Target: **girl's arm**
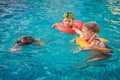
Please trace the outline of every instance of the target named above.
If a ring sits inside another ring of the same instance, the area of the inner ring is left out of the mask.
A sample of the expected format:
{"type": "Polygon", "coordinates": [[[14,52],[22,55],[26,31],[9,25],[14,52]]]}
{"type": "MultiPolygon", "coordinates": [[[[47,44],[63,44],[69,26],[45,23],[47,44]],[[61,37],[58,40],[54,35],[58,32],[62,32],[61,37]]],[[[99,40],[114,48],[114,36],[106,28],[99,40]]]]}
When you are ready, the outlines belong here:
{"type": "Polygon", "coordinates": [[[97,40],[93,40],[88,47],[83,50],[92,50],[96,48],[98,44],[98,41],[97,40]]]}
{"type": "Polygon", "coordinates": [[[76,33],[82,35],[81,31],[78,29],[74,27],[72,29],[76,31],[76,33]]]}
{"type": "Polygon", "coordinates": [[[78,29],[73,27],[72,29],[75,30],[76,33],[80,35],[80,37],[83,37],[82,32],[78,29]]]}

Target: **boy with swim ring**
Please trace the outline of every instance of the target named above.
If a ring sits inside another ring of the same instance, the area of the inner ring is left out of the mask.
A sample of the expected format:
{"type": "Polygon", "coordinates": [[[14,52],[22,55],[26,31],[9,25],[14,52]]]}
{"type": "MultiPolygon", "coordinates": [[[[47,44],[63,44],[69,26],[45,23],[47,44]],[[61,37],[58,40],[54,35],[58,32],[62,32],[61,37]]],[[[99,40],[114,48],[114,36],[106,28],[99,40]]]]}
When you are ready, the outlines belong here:
{"type": "Polygon", "coordinates": [[[76,34],[76,31],[71,28],[74,27],[78,29],[78,30],[82,30],[82,27],[84,23],[78,20],[74,20],[74,15],[70,12],[66,12],[63,16],[63,22],[61,23],[57,23],[52,26],[52,27],[57,29],[63,32],[67,32],[72,34],[76,34]]]}

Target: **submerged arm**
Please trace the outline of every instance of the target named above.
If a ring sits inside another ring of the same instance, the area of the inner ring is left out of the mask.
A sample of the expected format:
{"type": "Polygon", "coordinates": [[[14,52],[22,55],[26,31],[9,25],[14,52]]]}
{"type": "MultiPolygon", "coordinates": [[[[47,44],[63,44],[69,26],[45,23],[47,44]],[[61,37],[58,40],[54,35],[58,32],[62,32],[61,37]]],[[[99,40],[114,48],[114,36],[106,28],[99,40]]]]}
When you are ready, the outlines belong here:
{"type": "Polygon", "coordinates": [[[37,46],[43,46],[45,44],[37,40],[36,39],[34,45],[37,46]]]}

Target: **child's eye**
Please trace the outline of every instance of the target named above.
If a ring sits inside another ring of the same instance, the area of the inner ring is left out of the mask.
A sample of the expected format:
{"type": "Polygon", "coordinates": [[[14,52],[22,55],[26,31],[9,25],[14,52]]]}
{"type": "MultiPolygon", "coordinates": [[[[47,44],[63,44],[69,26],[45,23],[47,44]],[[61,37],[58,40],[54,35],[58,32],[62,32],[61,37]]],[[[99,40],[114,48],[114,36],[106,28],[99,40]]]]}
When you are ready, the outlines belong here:
{"type": "Polygon", "coordinates": [[[67,20],[63,21],[66,22],[67,22],[67,20]]]}
{"type": "Polygon", "coordinates": [[[81,32],[85,34],[87,32],[81,32]]]}

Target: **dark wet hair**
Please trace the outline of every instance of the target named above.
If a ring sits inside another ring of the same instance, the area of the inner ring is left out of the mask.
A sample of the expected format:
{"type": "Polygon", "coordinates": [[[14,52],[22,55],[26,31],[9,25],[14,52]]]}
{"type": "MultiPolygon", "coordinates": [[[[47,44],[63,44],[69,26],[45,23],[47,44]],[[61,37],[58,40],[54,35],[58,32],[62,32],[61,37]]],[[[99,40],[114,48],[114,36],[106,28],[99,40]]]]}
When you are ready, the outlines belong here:
{"type": "Polygon", "coordinates": [[[25,36],[20,39],[21,40],[16,41],[17,44],[22,45],[28,45],[33,43],[34,41],[35,43],[35,39],[33,37],[29,36],[25,36]]]}

